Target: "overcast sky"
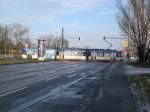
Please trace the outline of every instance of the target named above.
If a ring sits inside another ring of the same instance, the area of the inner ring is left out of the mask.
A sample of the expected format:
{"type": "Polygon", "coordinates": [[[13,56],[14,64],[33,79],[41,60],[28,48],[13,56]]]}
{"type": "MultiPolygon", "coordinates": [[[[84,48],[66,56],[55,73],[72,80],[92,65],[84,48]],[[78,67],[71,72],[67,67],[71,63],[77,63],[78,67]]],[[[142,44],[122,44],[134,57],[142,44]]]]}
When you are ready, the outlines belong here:
{"type": "MultiPolygon", "coordinates": [[[[65,31],[65,35],[72,35],[72,36],[67,37],[65,38],[70,38],[74,37],[73,35],[80,35],[81,39],[81,41],[73,40],[69,39],[70,41],[70,45],[73,46],[79,47],[83,47],[87,46],[93,48],[107,48],[108,44],[103,41],[102,38],[104,35],[107,36],[114,36],[118,35],[120,31],[118,27],[116,17],[117,11],[116,4],[116,0],[0,0],[0,20],[1,24],[7,24],[20,23],[29,26],[32,32],[32,38],[33,40],[37,38],[41,35],[53,34],[54,36],[58,35],[57,36],[61,34],[61,27],[64,27],[65,31]]],[[[121,46],[120,40],[109,40],[111,41],[113,45],[113,49],[117,49],[121,46]]]]}

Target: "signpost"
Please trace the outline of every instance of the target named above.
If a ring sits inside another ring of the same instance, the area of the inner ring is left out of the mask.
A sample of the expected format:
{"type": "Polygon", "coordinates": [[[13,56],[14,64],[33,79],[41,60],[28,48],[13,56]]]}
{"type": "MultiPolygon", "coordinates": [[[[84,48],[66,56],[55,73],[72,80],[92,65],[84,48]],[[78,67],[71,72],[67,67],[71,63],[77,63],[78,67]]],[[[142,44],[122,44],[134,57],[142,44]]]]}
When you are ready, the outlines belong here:
{"type": "Polygon", "coordinates": [[[44,56],[46,47],[45,42],[45,40],[38,39],[38,59],[42,61],[44,61],[44,56]]]}

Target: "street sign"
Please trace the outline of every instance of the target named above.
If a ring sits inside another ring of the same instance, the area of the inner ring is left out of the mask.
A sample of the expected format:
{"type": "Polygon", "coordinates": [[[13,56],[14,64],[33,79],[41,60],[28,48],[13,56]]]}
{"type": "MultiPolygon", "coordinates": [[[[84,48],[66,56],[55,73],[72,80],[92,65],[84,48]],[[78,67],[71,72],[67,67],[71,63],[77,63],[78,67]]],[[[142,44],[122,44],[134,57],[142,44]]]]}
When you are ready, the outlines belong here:
{"type": "Polygon", "coordinates": [[[128,40],[124,40],[122,43],[123,47],[124,48],[128,48],[128,40]]]}

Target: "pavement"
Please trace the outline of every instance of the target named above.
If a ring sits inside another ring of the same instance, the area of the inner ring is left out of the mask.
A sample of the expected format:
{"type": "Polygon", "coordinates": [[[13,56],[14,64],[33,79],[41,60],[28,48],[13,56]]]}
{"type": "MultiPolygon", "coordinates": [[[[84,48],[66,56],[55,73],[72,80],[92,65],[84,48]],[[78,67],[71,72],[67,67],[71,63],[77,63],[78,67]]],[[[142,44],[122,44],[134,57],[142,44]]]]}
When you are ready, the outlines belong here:
{"type": "Polygon", "coordinates": [[[130,90],[128,82],[128,78],[124,73],[124,64],[122,63],[118,63],[114,64],[107,69],[109,72],[110,73],[106,72],[104,76],[105,78],[102,82],[104,83],[101,86],[101,90],[102,92],[100,93],[101,98],[100,98],[87,109],[88,111],[86,112],[137,112],[136,106],[134,102],[134,99],[130,90]]]}
{"type": "Polygon", "coordinates": [[[136,67],[128,65],[125,65],[125,73],[128,75],[139,75],[146,74],[150,74],[150,68],[144,68],[136,67]]]}
{"type": "Polygon", "coordinates": [[[127,77],[124,73],[124,64],[120,62],[113,63],[111,62],[100,62],[92,61],[94,62],[78,61],[61,61],[55,62],[45,62],[25,64],[7,65],[0,65],[0,112],[137,112],[135,103],[129,88],[127,77]]]}

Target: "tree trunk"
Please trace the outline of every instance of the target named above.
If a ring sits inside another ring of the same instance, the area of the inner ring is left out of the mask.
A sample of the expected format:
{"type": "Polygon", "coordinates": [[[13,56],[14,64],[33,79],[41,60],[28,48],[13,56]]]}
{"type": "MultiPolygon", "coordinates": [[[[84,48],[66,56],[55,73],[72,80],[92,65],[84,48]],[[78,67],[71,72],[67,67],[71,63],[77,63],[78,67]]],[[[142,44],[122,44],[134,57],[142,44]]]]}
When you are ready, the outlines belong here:
{"type": "Polygon", "coordinates": [[[145,61],[144,56],[145,58],[144,53],[145,53],[144,50],[145,47],[143,46],[139,47],[138,46],[138,51],[139,63],[144,63],[145,62],[144,59],[145,61]]]}
{"type": "Polygon", "coordinates": [[[145,57],[146,63],[149,63],[150,65],[150,50],[148,48],[146,51],[146,56],[145,57]]]}

